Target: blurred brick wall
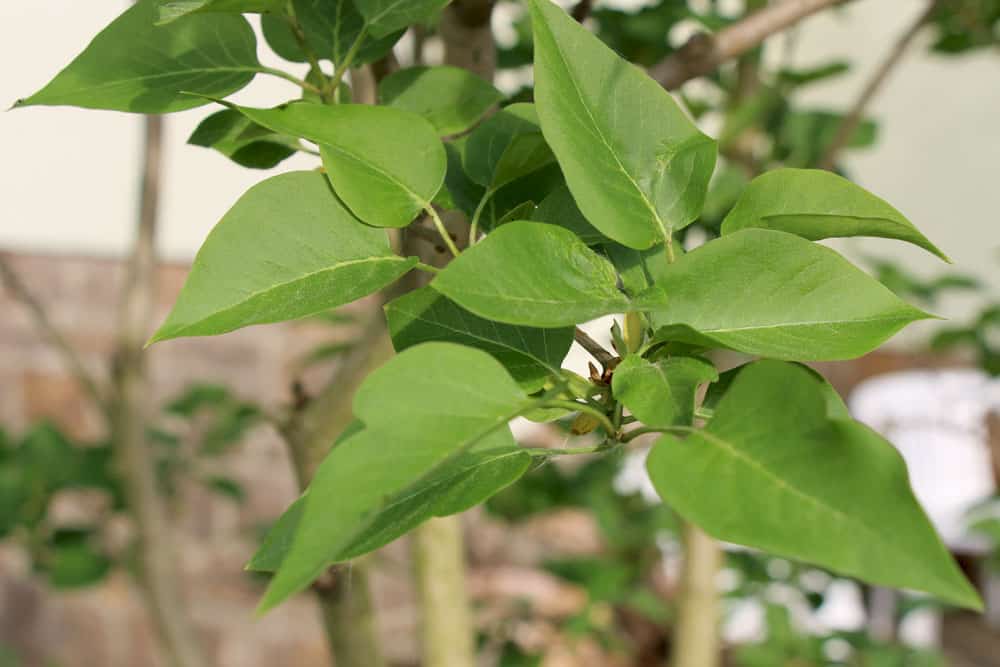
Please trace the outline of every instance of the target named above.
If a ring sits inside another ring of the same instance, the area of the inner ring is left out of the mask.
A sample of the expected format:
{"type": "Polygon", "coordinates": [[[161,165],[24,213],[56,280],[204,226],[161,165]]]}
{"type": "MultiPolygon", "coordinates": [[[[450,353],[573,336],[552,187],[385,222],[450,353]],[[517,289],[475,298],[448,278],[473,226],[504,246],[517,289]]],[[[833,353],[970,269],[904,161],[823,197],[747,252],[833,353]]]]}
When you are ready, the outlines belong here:
{"type": "MultiPolygon", "coordinates": [[[[257,620],[252,613],[263,588],[241,569],[255,548],[258,526],[276,518],[297,493],[282,444],[268,426],[260,426],[222,463],[228,474],[242,483],[249,496],[243,506],[199,488],[186,489],[179,511],[178,534],[186,594],[214,667],[326,666],[330,664],[315,607],[306,595],[257,620]]],[[[136,590],[122,571],[100,586],[68,593],[52,594],[30,576],[22,555],[9,546],[0,548],[0,642],[22,654],[25,667],[159,667],[152,630],[136,590]]],[[[154,405],[195,381],[227,384],[241,397],[275,408],[288,401],[290,362],[317,341],[330,339],[330,329],[288,324],[251,328],[220,337],[178,340],[156,345],[149,350],[154,405]]],[[[37,333],[26,310],[0,287],[0,424],[15,435],[38,419],[50,419],[76,437],[102,437],[103,424],[62,365],[60,357],[37,333]]],[[[83,354],[85,363],[103,377],[113,343],[118,287],[124,270],[118,261],[69,256],[19,255],[10,260],[32,292],[44,303],[54,323],[83,354]]],[[[164,317],[184,281],[186,266],[165,266],[160,273],[159,314],[164,317]]],[[[400,640],[400,627],[412,614],[389,616],[382,628],[395,639],[386,645],[404,656],[413,654],[413,645],[400,640]]],[[[406,601],[387,600],[397,607],[406,601]]]]}

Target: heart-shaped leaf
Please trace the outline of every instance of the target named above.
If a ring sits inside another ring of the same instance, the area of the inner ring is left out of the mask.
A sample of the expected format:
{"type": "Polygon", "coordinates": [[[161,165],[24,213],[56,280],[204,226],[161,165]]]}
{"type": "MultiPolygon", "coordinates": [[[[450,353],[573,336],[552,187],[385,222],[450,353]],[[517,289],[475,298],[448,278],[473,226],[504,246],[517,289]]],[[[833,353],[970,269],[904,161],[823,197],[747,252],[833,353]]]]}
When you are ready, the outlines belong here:
{"type": "Polygon", "coordinates": [[[666,503],[714,537],[812,563],[880,585],[921,590],[962,606],[979,610],[981,603],[942,543],[911,492],[905,465],[897,451],[877,434],[855,421],[830,418],[828,403],[817,376],[799,365],[765,360],[742,368],[719,403],[708,427],[682,440],[667,434],[655,444],[646,464],[654,485],[666,503]]]}

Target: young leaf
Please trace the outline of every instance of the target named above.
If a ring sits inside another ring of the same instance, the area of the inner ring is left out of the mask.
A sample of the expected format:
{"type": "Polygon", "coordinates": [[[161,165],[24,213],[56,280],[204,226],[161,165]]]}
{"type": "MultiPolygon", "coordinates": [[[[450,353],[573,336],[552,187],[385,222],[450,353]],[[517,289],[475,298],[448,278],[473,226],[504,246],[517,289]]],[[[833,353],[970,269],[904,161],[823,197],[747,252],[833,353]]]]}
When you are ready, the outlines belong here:
{"type": "Polygon", "coordinates": [[[186,282],[170,315],[149,342],[179,337],[221,334],[249,325],[294,319],[336,307],[381,289],[411,269],[417,261],[392,254],[384,231],[361,224],[338,200],[322,175],[315,172],[292,172],[270,178],[250,189],[216,225],[199,251],[186,282]]]}
{"type": "Polygon", "coordinates": [[[577,324],[607,314],[629,310],[632,306],[629,300],[617,287],[614,269],[607,260],[591,250],[570,231],[548,224],[518,221],[502,225],[480,242],[465,251],[434,278],[431,286],[464,308],[482,317],[507,323],[541,327],[559,327],[577,324]]]}
{"type": "Polygon", "coordinates": [[[784,232],[749,228],[716,239],[680,258],[667,270],[656,286],[670,295],[665,308],[651,314],[659,339],[726,347],[750,354],[793,360],[835,360],[853,358],[869,352],[910,322],[931,317],[902,301],[882,285],[830,249],[784,232]]]}
{"type": "Polygon", "coordinates": [[[638,68],[624,60],[549,0],[530,0],[535,52],[535,97],[543,133],[561,165],[569,187],[580,208],[592,224],[609,237],[634,249],[648,248],[694,221],[700,212],[717,156],[715,142],[699,132],[667,92],[638,68]]]}
{"type": "Polygon", "coordinates": [[[338,196],[364,222],[381,227],[402,227],[410,223],[421,209],[429,205],[443,183],[447,165],[444,148],[434,129],[427,121],[413,113],[381,106],[346,104],[329,106],[306,103],[293,103],[270,109],[233,107],[255,122],[277,132],[299,137],[319,144],[327,174],[338,196]]]}
{"type": "Polygon", "coordinates": [[[724,235],[748,228],[774,229],[796,234],[810,240],[817,240],[833,237],[867,236],[902,240],[918,246],[947,261],[947,257],[900,213],[886,202],[846,179],[829,171],[785,168],[770,171],[756,178],[750,183],[723,222],[721,230],[724,235]]]}
{"type": "Polygon", "coordinates": [[[156,0],[140,0],[99,33],[81,54],[40,91],[18,102],[15,106],[46,105],[69,105],[88,108],[147,113],[167,113],[200,106],[209,102],[204,96],[223,98],[247,85],[260,67],[256,55],[256,39],[248,22],[239,15],[209,14],[186,17],[162,26],[154,25],[158,15],[156,0]]]}
{"type": "Polygon", "coordinates": [[[392,73],[379,83],[379,98],[383,104],[415,113],[427,119],[441,136],[458,134],[473,126],[489,109],[503,99],[503,95],[487,81],[464,69],[447,66],[430,67],[411,67],[392,73]]]}
{"type": "MultiPolygon", "coordinates": [[[[295,15],[302,29],[306,46],[321,60],[331,60],[338,64],[344,61],[356,40],[362,39],[351,60],[353,65],[360,65],[372,62],[385,56],[402,35],[404,31],[398,31],[379,38],[362,35],[366,22],[350,0],[293,0],[295,15]]],[[[298,41],[286,16],[265,14],[261,20],[262,31],[267,42],[278,55],[293,62],[307,62],[308,58],[298,41]]]]}
{"type": "Polygon", "coordinates": [[[464,167],[469,177],[475,182],[491,190],[495,190],[521,177],[531,173],[553,162],[554,158],[542,135],[534,105],[520,102],[506,107],[486,120],[470,134],[464,148],[464,167]]]}
{"type": "Polygon", "coordinates": [[[386,305],[385,310],[389,329],[395,349],[400,351],[427,341],[448,341],[484,350],[500,362],[528,394],[540,390],[547,378],[558,371],[573,341],[573,328],[549,329],[523,327],[503,324],[481,318],[465,310],[429,287],[425,287],[398,298],[386,305]]]}
{"type": "Polygon", "coordinates": [[[383,36],[405,28],[412,24],[426,21],[431,18],[442,8],[447,4],[448,0],[353,0],[355,6],[364,17],[368,31],[377,37],[383,36]]]}
{"type": "Polygon", "coordinates": [[[446,467],[488,440],[491,448],[514,446],[506,423],[532,404],[498,362],[484,352],[448,343],[426,343],[404,351],[367,377],[355,396],[354,415],[365,424],[364,429],[335,446],[320,466],[308,490],[295,538],[260,605],[263,612],[309,584],[325,567],[377,528],[380,516],[407,497],[424,492],[428,484],[439,483],[446,467]]]}
{"type": "Polygon", "coordinates": [[[233,13],[257,13],[280,12],[286,0],[160,0],[157,25],[169,23],[190,14],[204,12],[233,13]]]}
{"type": "Polygon", "coordinates": [[[797,365],[765,360],[743,367],[718,405],[708,427],[682,440],[666,435],[654,446],[646,464],[654,485],[666,503],[718,539],[740,543],[783,556],[803,560],[880,585],[922,590],[958,605],[978,609],[982,604],[944,547],[910,490],[905,464],[894,448],[871,430],[855,421],[829,418],[827,401],[814,374],[797,365]]]}
{"type": "Polygon", "coordinates": [[[694,416],[696,392],[699,386],[717,379],[718,374],[714,366],[706,360],[692,357],[672,357],[655,362],[651,362],[637,355],[628,355],[615,369],[612,380],[613,395],[641,422],[652,427],[667,427],[679,424],[691,424],[694,416]]]}
{"type": "Polygon", "coordinates": [[[209,116],[200,123],[188,140],[189,144],[212,148],[244,167],[262,169],[272,168],[298,151],[301,146],[296,138],[279,134],[254,123],[237,111],[230,109],[224,109],[209,116]]]}

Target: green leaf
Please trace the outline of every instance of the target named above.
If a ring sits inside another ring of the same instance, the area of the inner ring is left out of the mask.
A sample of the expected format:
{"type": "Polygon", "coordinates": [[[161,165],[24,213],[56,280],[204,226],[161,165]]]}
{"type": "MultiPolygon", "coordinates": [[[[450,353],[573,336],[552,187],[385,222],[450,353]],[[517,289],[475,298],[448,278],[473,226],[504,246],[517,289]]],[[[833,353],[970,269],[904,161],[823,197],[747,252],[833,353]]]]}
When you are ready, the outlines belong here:
{"type": "Polygon", "coordinates": [[[532,220],[564,227],[572,231],[587,245],[596,245],[610,240],[589,223],[577,206],[567,186],[563,183],[555,188],[539,203],[532,216],[532,220]]]}
{"type": "Polygon", "coordinates": [[[253,122],[237,111],[230,109],[224,109],[209,116],[200,123],[188,140],[190,144],[214,149],[244,167],[262,169],[270,169],[299,150],[301,146],[296,138],[276,133],[253,122]]]}
{"type": "MultiPolygon", "coordinates": [[[[302,29],[306,44],[320,60],[330,60],[336,63],[343,63],[357,38],[362,40],[351,61],[354,66],[370,63],[385,56],[402,35],[404,31],[397,31],[380,38],[361,36],[366,23],[351,0],[293,0],[295,14],[302,29]]],[[[267,42],[278,55],[293,62],[307,62],[308,58],[301,47],[286,16],[264,15],[261,20],[262,31],[267,42]]]]}
{"type": "Polygon", "coordinates": [[[853,358],[869,352],[910,322],[931,316],[899,300],[892,292],[830,249],[784,232],[749,228],[717,239],[677,259],[656,286],[669,294],[666,307],[650,315],[659,339],[735,349],[744,353],[793,360],[833,360],[853,358]]]}
{"type": "Polygon", "coordinates": [[[504,108],[485,121],[470,134],[464,148],[464,167],[468,175],[474,182],[494,191],[519,178],[538,170],[554,161],[554,157],[544,140],[534,105],[520,102],[504,108]]]}
{"type": "Polygon", "coordinates": [[[612,380],[613,395],[641,422],[652,427],[667,427],[679,424],[691,424],[694,416],[696,392],[699,386],[717,379],[718,374],[714,366],[706,360],[692,357],[672,357],[655,362],[651,362],[637,355],[628,355],[615,369],[612,380]]]}
{"type": "Polygon", "coordinates": [[[353,0],[354,4],[365,19],[368,30],[375,36],[382,36],[406,28],[411,24],[425,22],[431,18],[446,5],[449,0],[353,0]]]}
{"type": "Polygon", "coordinates": [[[379,98],[383,104],[415,113],[427,119],[442,136],[457,134],[469,129],[492,107],[503,99],[503,95],[487,81],[464,69],[448,66],[410,67],[390,74],[379,83],[379,98]]]}
{"type": "Polygon", "coordinates": [[[58,531],[50,538],[45,559],[42,567],[47,573],[50,585],[57,589],[66,589],[79,588],[95,584],[105,577],[111,567],[111,560],[93,545],[94,537],[89,530],[65,529],[58,531]]]}
{"type": "Polygon", "coordinates": [[[654,485],[666,503],[714,537],[812,563],[880,585],[922,590],[963,607],[982,608],[977,594],[961,574],[912,494],[904,462],[895,449],[878,435],[858,422],[828,417],[828,403],[815,376],[800,366],[765,360],[746,366],[735,378],[707,428],[683,440],[667,435],[655,444],[646,464],[654,485]]]}
{"type": "Polygon", "coordinates": [[[429,287],[425,287],[398,298],[386,305],[385,309],[390,333],[396,350],[401,351],[427,341],[448,341],[484,350],[500,362],[528,394],[539,390],[550,376],[557,373],[573,341],[573,328],[545,329],[508,325],[481,318],[467,311],[429,287]]]}
{"type": "Polygon", "coordinates": [[[530,0],[535,49],[535,98],[544,135],[559,161],[576,202],[591,223],[610,238],[630,247],[644,250],[694,221],[700,213],[716,158],[716,143],[699,131],[667,92],[638,68],[622,59],[549,0],[530,0]]]}
{"type": "Polygon", "coordinates": [[[633,308],[633,303],[617,288],[614,268],[605,258],[592,251],[570,231],[548,224],[517,221],[500,226],[482,241],[466,250],[433,279],[431,286],[462,307],[484,318],[512,324],[541,327],[562,327],[584,322],[609,313],[622,312],[633,308]]]}
{"type": "Polygon", "coordinates": [[[392,254],[384,231],[361,224],[336,198],[322,175],[315,172],[292,172],[270,178],[250,189],[214,228],[199,251],[186,282],[170,315],[149,342],[179,337],[221,334],[249,325],[282,321],[308,316],[352,301],[385,287],[412,268],[417,261],[392,254]]]}
{"type": "MultiPolygon", "coordinates": [[[[441,483],[443,471],[487,441],[490,448],[514,446],[506,422],[533,405],[497,361],[484,352],[448,343],[426,343],[404,351],[367,377],[354,398],[354,412],[365,428],[336,445],[320,466],[308,490],[295,538],[260,605],[263,612],[309,584],[325,567],[368,536],[392,529],[380,523],[380,516],[396,512],[395,506],[410,496],[425,493],[427,485],[441,483]]],[[[476,484],[458,494],[454,507],[458,508],[484,488],[476,484]]],[[[423,496],[433,504],[436,493],[423,496]]],[[[406,511],[397,516],[414,516],[406,511]]]]}
{"type": "Polygon", "coordinates": [[[257,13],[280,12],[286,0],[159,0],[157,25],[166,24],[193,13],[207,12],[228,13],[257,13]]]}
{"type": "Polygon", "coordinates": [[[338,196],[364,222],[381,227],[402,227],[410,223],[421,209],[428,207],[443,183],[447,166],[445,150],[433,127],[421,117],[406,111],[380,106],[349,104],[328,106],[305,103],[293,103],[270,109],[234,107],[255,122],[277,132],[303,138],[319,144],[327,174],[338,196]]]}
{"type": "Polygon", "coordinates": [[[947,261],[947,257],[922,234],[899,212],[886,202],[844,178],[829,171],[785,168],[771,171],[753,179],[723,223],[721,230],[724,235],[748,228],[772,229],[796,234],[810,240],[838,237],[869,236],[901,240],[921,247],[947,261]]]}
{"type": "MultiPolygon", "coordinates": [[[[527,451],[511,444],[494,446],[494,442],[510,441],[510,433],[501,431],[485,438],[470,450],[448,460],[431,474],[413,493],[397,497],[380,509],[366,528],[351,544],[329,557],[329,563],[345,561],[375,550],[391,542],[432,517],[453,515],[474,507],[520,478],[530,466],[532,458],[527,451]]],[[[306,495],[295,501],[270,530],[264,543],[246,566],[248,570],[264,572],[278,571],[291,546],[305,507],[306,495]]]]}
{"type": "Polygon", "coordinates": [[[157,5],[155,0],[140,0],[99,33],[81,54],[40,91],[25,99],[18,101],[15,106],[44,105],[69,105],[81,107],[156,114],[178,111],[204,105],[209,101],[204,97],[223,98],[247,85],[260,67],[256,55],[256,40],[250,25],[241,15],[209,14],[185,17],[163,26],[156,26],[157,5]]]}

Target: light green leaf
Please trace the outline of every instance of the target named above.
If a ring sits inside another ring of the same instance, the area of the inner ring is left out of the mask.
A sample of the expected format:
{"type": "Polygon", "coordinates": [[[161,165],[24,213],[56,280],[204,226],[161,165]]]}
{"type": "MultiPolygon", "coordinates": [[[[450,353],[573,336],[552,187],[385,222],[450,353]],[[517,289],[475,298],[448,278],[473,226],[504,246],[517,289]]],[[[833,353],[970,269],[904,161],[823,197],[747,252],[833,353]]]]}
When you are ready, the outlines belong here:
{"type": "Polygon", "coordinates": [[[466,250],[433,279],[431,286],[464,308],[484,318],[514,324],[542,327],[562,327],[584,322],[606,314],[625,311],[634,307],[616,285],[616,275],[610,262],[590,249],[570,231],[548,224],[517,221],[500,226],[479,243],[466,250]]]}
{"type": "Polygon", "coordinates": [[[150,342],[179,337],[221,334],[249,325],[282,321],[307,316],[353,301],[391,283],[413,267],[417,259],[399,257],[391,252],[385,232],[362,224],[337,200],[323,176],[315,172],[292,172],[270,178],[251,188],[215,226],[196,256],[192,269],[171,313],[150,342]]]}
{"type": "Polygon", "coordinates": [[[747,187],[723,223],[721,230],[724,235],[746,228],[760,228],[784,231],[812,240],[834,237],[869,236],[902,240],[921,247],[947,261],[947,257],[898,211],[881,199],[839,175],[823,170],[785,168],[768,172],[754,179],[747,187]]]}
{"type": "Polygon", "coordinates": [[[665,308],[651,315],[658,339],[729,348],[750,354],[793,360],[833,360],[853,358],[869,352],[910,322],[931,316],[903,302],[882,285],[830,249],[784,232],[749,228],[717,239],[677,259],[656,286],[670,295],[665,308]]]}
{"type": "Polygon", "coordinates": [[[504,108],[486,120],[470,134],[464,148],[464,167],[469,177],[475,182],[494,191],[522,176],[529,174],[553,162],[554,158],[542,135],[534,105],[520,102],[504,108]]]}
{"type": "Polygon", "coordinates": [[[692,357],[672,357],[655,362],[651,362],[637,355],[628,355],[615,369],[612,379],[613,394],[640,422],[652,427],[667,427],[679,424],[691,424],[694,416],[696,392],[699,386],[717,379],[718,374],[714,366],[706,360],[692,357]]]}
{"type": "Polygon", "coordinates": [[[353,212],[366,223],[382,227],[401,227],[410,223],[421,209],[428,207],[443,183],[447,165],[444,148],[433,127],[421,117],[406,111],[380,106],[349,104],[329,106],[306,103],[293,103],[270,109],[261,109],[233,106],[253,121],[277,132],[303,138],[320,145],[324,165],[336,193],[353,212]]]}
{"type": "Polygon", "coordinates": [[[30,97],[17,102],[16,106],[43,105],[63,105],[143,113],[167,113],[201,106],[209,101],[204,96],[223,98],[247,85],[260,67],[256,55],[256,39],[248,22],[239,15],[209,14],[186,17],[162,26],[155,25],[157,5],[155,0],[140,0],[99,33],[81,54],[41,90],[30,97]]]}
{"type": "Polygon", "coordinates": [[[624,60],[549,0],[530,0],[535,52],[535,99],[544,135],[559,161],[578,206],[592,224],[610,238],[635,249],[649,248],[695,220],[700,213],[716,158],[716,143],[697,129],[667,92],[638,68],[624,60]]]}
{"type": "Polygon", "coordinates": [[[829,418],[827,401],[816,376],[798,365],[763,360],[741,370],[717,406],[709,427],[682,440],[665,435],[654,447],[646,464],[654,485],[666,503],[714,537],[812,563],[880,585],[922,590],[959,605],[979,610],[981,602],[948,553],[911,492],[905,464],[894,448],[870,429],[854,421],[829,418]]]}
{"type": "MultiPolygon", "coordinates": [[[[320,60],[331,60],[335,63],[342,63],[359,36],[362,40],[352,59],[352,64],[356,66],[372,62],[385,56],[402,35],[404,31],[397,31],[380,38],[361,35],[366,23],[351,0],[292,0],[297,19],[302,28],[305,43],[320,60]]],[[[307,62],[308,58],[295,36],[287,17],[275,15],[264,15],[261,20],[262,32],[269,45],[280,57],[293,62],[307,62]]]]}
{"type": "Polygon", "coordinates": [[[378,37],[406,28],[412,24],[425,22],[431,18],[447,4],[449,0],[352,0],[359,12],[364,16],[368,30],[372,34],[378,37]]]}
{"type": "Polygon", "coordinates": [[[189,14],[204,12],[231,13],[257,13],[280,12],[286,0],[159,0],[157,25],[161,25],[172,22],[189,14]]]}
{"type": "Polygon", "coordinates": [[[503,99],[503,95],[487,81],[464,69],[448,66],[412,67],[399,70],[384,78],[379,84],[379,98],[383,104],[415,113],[427,119],[442,136],[458,134],[470,128],[492,107],[503,99]]]}
{"type": "Polygon", "coordinates": [[[500,362],[528,394],[540,390],[547,378],[558,372],[573,340],[573,328],[545,329],[508,325],[481,318],[462,308],[433,289],[425,287],[398,298],[385,306],[389,329],[395,348],[400,351],[427,341],[448,341],[484,350],[500,362]]]}
{"type": "Polygon", "coordinates": [[[230,109],[224,109],[209,116],[201,122],[188,140],[189,144],[212,148],[244,167],[263,169],[272,168],[299,150],[301,146],[296,138],[285,135],[281,135],[254,123],[237,111],[230,109]]]}
{"type": "MultiPolygon", "coordinates": [[[[456,462],[473,451],[485,455],[487,441],[490,449],[514,446],[506,422],[533,404],[497,361],[483,351],[448,343],[426,343],[404,351],[367,377],[354,398],[354,414],[366,427],[337,445],[322,463],[308,490],[295,538],[261,604],[263,612],[309,584],[329,563],[373,536],[395,531],[381,522],[388,515],[407,525],[427,509],[401,511],[405,498],[423,493],[421,503],[435,504],[445,497],[451,499],[447,510],[463,508],[465,503],[481,496],[485,487],[475,481],[461,488],[456,497],[427,494],[427,485],[453,484],[446,471],[455,469],[456,462]]],[[[371,538],[370,545],[386,538],[371,538]]],[[[510,480],[509,472],[499,477],[510,480]]]]}

